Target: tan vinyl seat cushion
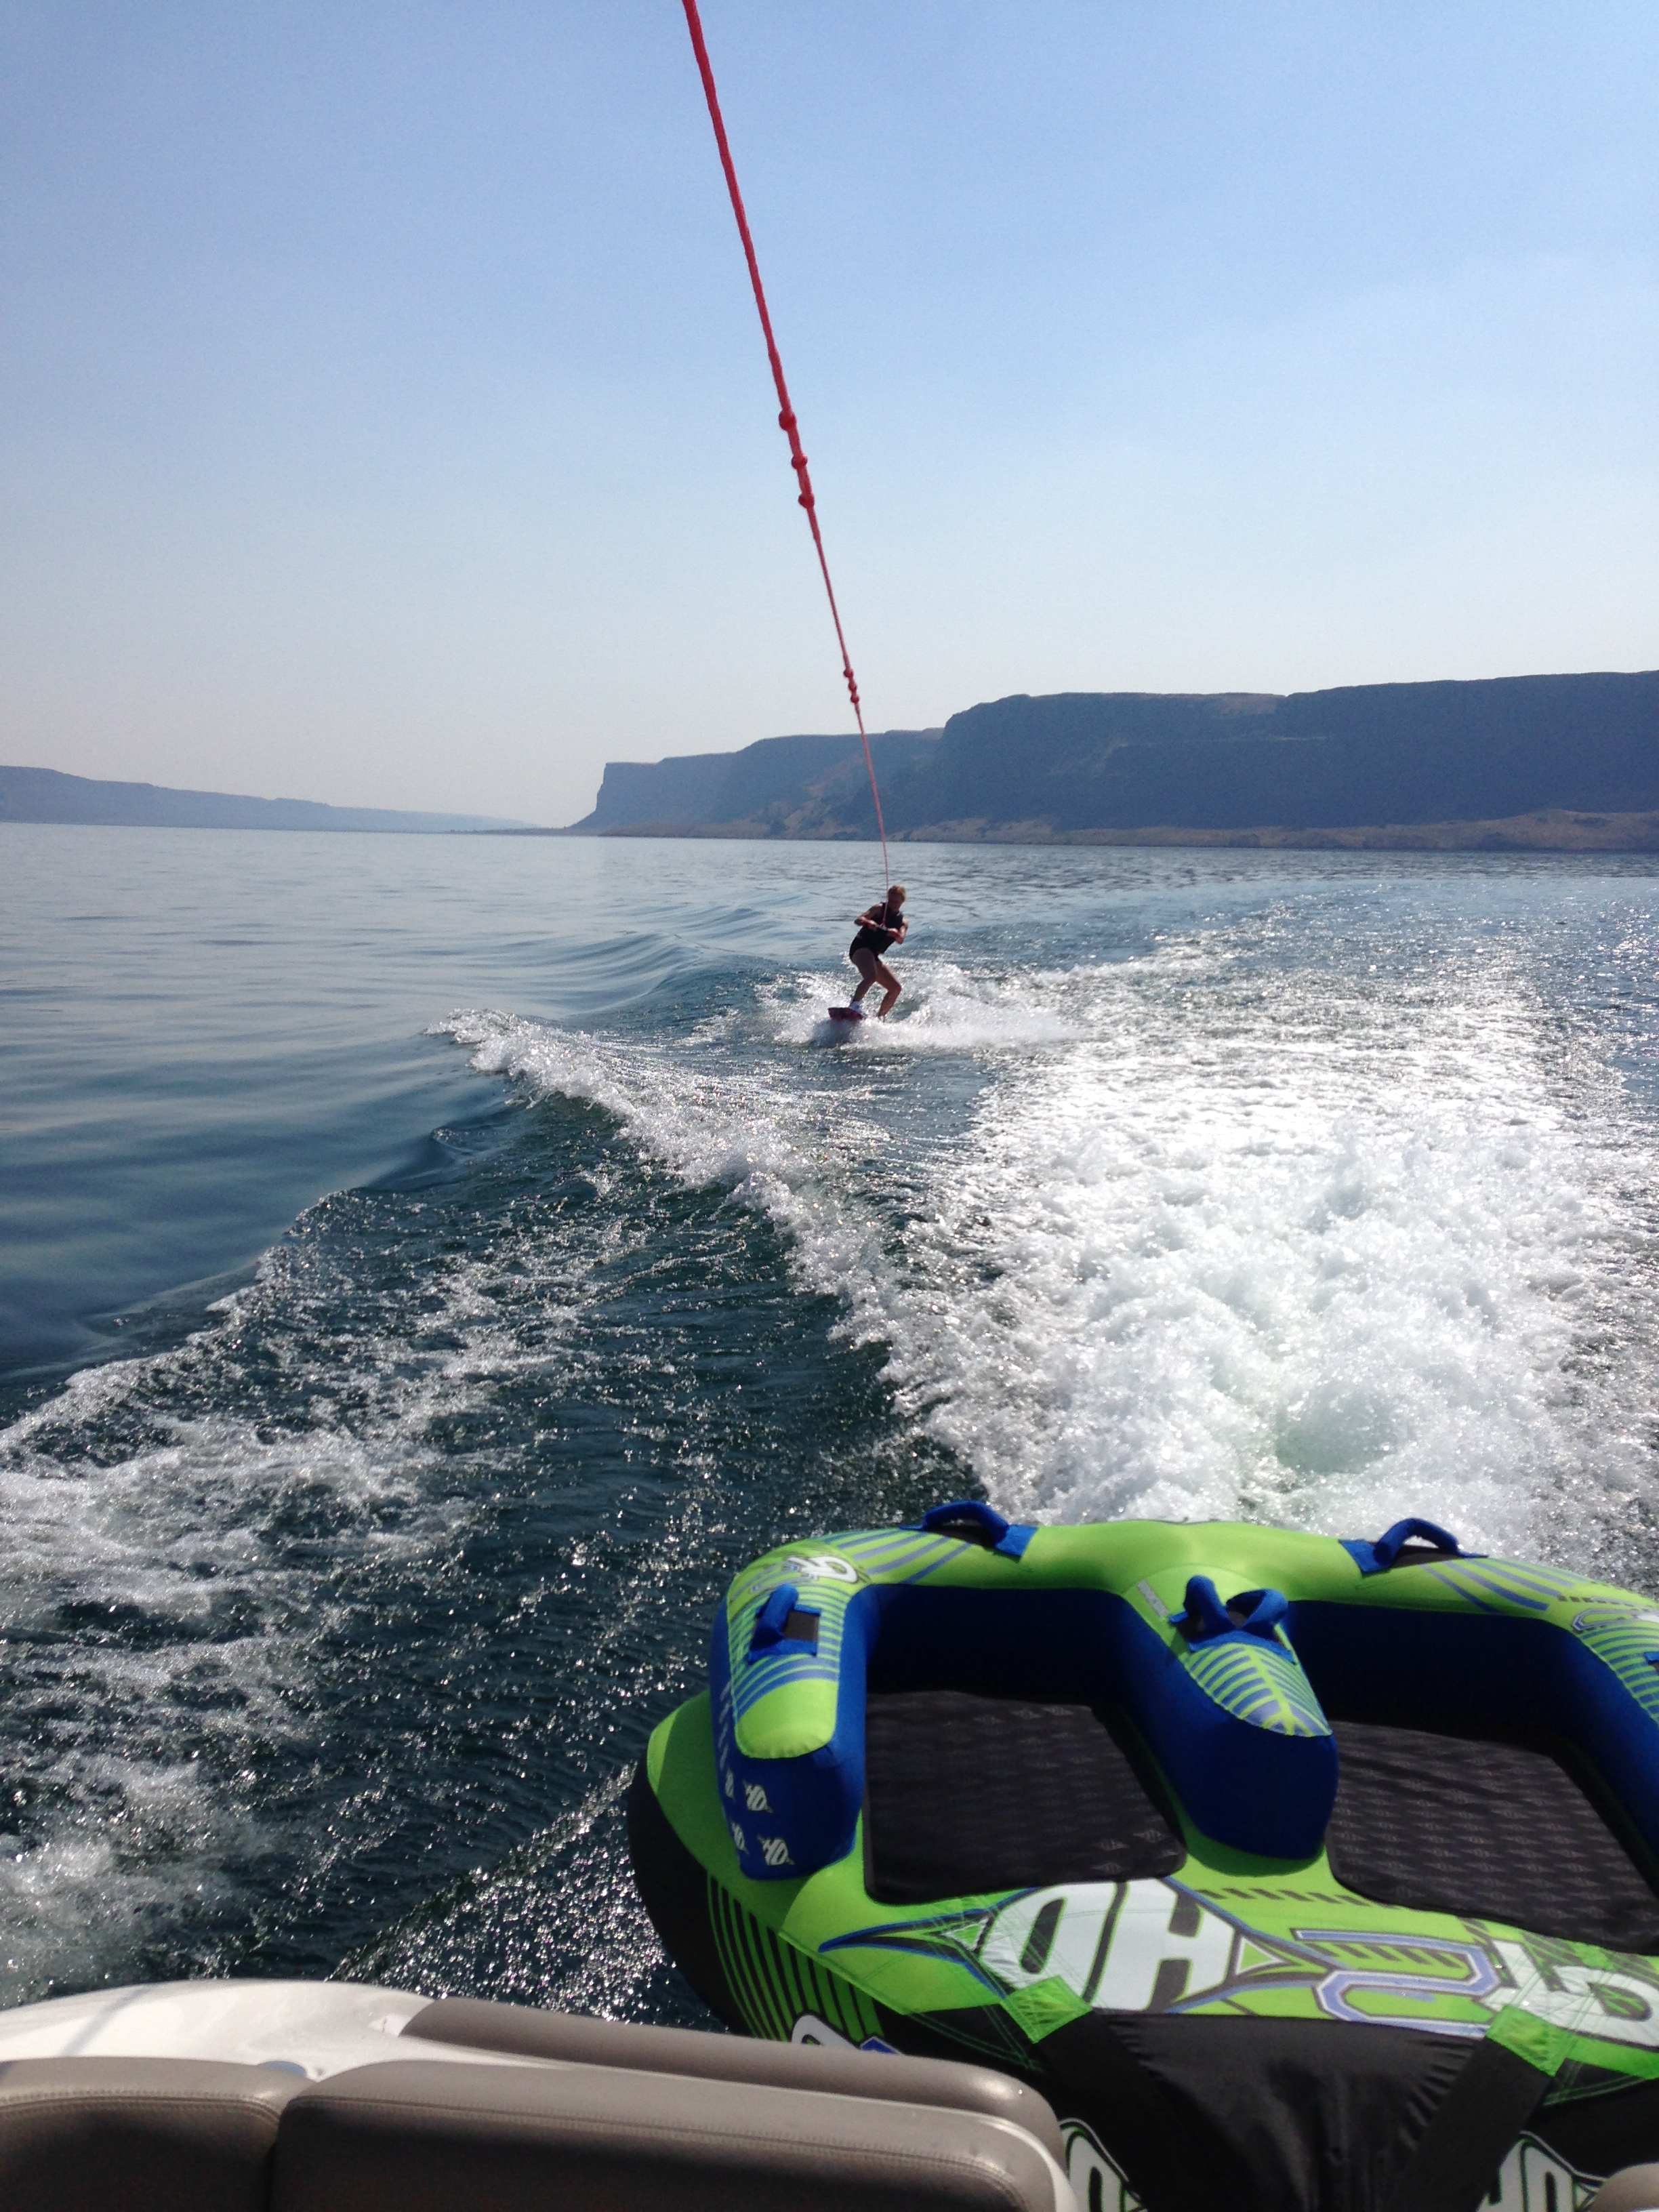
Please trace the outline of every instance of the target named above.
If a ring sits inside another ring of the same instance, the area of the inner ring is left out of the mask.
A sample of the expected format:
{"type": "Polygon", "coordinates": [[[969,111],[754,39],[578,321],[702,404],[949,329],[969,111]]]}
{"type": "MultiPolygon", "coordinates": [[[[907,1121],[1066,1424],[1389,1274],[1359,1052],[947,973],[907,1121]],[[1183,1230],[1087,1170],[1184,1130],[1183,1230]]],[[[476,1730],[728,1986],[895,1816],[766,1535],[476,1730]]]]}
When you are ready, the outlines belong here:
{"type": "Polygon", "coordinates": [[[403,2038],[570,2062],[952,2108],[1012,2121],[1036,2136],[1061,2165],[1066,2156],[1053,2109],[1036,2089],[988,2066],[867,2051],[842,2046],[787,2044],[713,2033],[641,2026],[472,1999],[452,1998],[433,2002],[404,2027],[403,2038]]]}
{"type": "Polygon", "coordinates": [[[301,2084],[298,2078],[252,2066],[201,2061],[88,2057],[0,2062],[0,2205],[8,2212],[265,2212],[281,2111],[301,2084]]]}
{"type": "Polygon", "coordinates": [[[276,2162],[272,2212],[1054,2212],[1054,2169],[1033,2141],[1006,2124],[957,2111],[613,2069],[397,2062],[358,2069],[301,2091],[284,2112],[276,2162]]]}

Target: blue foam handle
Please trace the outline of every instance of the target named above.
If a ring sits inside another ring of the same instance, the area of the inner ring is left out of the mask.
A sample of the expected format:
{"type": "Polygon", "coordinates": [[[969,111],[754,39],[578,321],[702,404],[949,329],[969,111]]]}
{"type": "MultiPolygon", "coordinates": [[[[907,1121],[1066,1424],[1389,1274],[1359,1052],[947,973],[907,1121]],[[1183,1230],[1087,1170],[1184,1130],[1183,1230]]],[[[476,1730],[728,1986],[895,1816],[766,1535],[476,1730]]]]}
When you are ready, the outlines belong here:
{"type": "Polygon", "coordinates": [[[1227,1634],[1249,1633],[1276,1641],[1274,1631],[1288,1613],[1288,1601],[1284,1594],[1270,1588],[1239,1594],[1224,1606],[1213,1582],[1208,1577],[1194,1576],[1189,1579],[1185,1594],[1185,1612],[1172,1620],[1190,1642],[1227,1634]],[[1246,1617],[1239,1622],[1231,1618],[1231,1611],[1244,1610],[1246,1617]]]}
{"type": "Polygon", "coordinates": [[[1011,1523],[983,1500],[958,1499],[935,1505],[924,1513],[918,1527],[925,1533],[951,1533],[943,1523],[969,1521],[975,1524],[989,1540],[989,1548],[1004,1557],[1020,1558],[1036,1531],[1034,1526],[1011,1523]]]}
{"type": "Polygon", "coordinates": [[[1284,1593],[1270,1588],[1235,1595],[1228,1602],[1229,1613],[1243,1610],[1246,1617],[1240,1625],[1243,1632],[1270,1638],[1289,1612],[1289,1601],[1284,1593]]]}
{"type": "Polygon", "coordinates": [[[1390,1570],[1406,1543],[1414,1536],[1431,1543],[1436,1550],[1455,1559],[1473,1556],[1463,1552],[1457,1538],[1442,1527],[1420,1517],[1408,1516],[1395,1522],[1373,1543],[1360,1540],[1342,1540],[1343,1547],[1355,1560],[1364,1576],[1390,1570]]]}
{"type": "Polygon", "coordinates": [[[925,1511],[919,1525],[923,1533],[937,1533],[944,1523],[969,1522],[980,1528],[994,1546],[1006,1535],[1010,1523],[983,1500],[959,1499],[939,1504],[925,1511]]]}
{"type": "Polygon", "coordinates": [[[769,1595],[756,1618],[750,1646],[750,1656],[775,1646],[783,1639],[787,1620],[799,1602],[799,1590],[796,1585],[786,1583],[779,1586],[769,1595]]]}

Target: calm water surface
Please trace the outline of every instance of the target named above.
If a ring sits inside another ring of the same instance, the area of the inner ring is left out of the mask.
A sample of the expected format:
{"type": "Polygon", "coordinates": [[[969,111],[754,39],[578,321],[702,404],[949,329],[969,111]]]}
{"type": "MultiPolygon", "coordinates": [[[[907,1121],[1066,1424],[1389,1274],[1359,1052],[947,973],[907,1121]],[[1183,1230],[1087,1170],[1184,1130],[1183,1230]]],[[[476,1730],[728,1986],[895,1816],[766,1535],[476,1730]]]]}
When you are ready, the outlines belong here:
{"type": "Polygon", "coordinates": [[[1418,1510],[1481,1544],[1657,1589],[1659,874],[1651,860],[903,848],[913,918],[902,1020],[839,1040],[820,1016],[845,990],[849,917],[878,889],[869,848],[153,832],[0,825],[5,933],[0,981],[0,2000],[155,1975],[329,1972],[667,2020],[700,2016],[635,1907],[622,1850],[619,1793],[652,1723],[697,1680],[709,1613],[735,1566],[783,1534],[893,1518],[968,1488],[1038,1517],[1243,1515],[1352,1534],[1418,1510]]]}

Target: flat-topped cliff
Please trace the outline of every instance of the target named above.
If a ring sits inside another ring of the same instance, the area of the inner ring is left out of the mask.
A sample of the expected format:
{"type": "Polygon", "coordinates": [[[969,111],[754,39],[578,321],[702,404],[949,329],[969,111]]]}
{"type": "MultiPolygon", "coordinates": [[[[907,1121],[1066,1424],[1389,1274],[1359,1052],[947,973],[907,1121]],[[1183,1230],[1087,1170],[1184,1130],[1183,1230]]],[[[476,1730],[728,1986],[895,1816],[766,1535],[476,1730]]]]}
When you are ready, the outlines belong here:
{"type": "MultiPolygon", "coordinates": [[[[1080,693],[1010,697],[957,713],[938,731],[886,732],[871,739],[892,837],[1163,842],[1378,842],[1432,845],[1459,842],[1439,833],[1462,823],[1482,833],[1477,842],[1659,845],[1659,672],[1572,674],[1349,687],[1292,695],[1080,693]],[[1371,829],[1400,836],[1358,840],[1371,829]]],[[[737,751],[607,766],[598,804],[578,833],[869,837],[875,820],[856,735],[769,738],[737,751]]]]}

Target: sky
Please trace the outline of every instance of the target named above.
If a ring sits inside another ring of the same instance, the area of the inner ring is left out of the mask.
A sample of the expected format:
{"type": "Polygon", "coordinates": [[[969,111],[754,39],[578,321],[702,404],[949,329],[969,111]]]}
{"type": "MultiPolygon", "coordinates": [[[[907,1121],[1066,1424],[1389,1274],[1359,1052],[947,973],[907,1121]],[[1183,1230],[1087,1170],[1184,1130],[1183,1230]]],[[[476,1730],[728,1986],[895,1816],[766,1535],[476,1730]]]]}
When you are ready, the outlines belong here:
{"type": "MultiPolygon", "coordinates": [[[[1659,6],[1625,0],[703,0],[703,15],[872,728],[930,726],[982,698],[1069,690],[1257,690],[1659,665],[1659,6]]],[[[851,724],[678,0],[0,0],[0,760],[88,775],[279,796],[570,821],[590,808],[604,765],[851,724]]]]}

